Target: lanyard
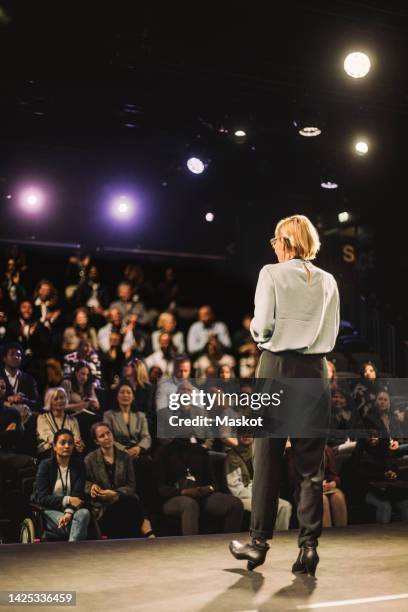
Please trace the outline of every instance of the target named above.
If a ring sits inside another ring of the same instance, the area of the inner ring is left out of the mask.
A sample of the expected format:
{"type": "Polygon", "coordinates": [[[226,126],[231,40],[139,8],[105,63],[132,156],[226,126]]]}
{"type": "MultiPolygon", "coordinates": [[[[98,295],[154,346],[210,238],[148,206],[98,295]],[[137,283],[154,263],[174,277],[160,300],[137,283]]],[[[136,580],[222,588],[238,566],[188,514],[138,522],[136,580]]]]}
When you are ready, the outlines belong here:
{"type": "Polygon", "coordinates": [[[64,482],[61,470],[59,464],[58,465],[58,469],[59,475],[62,485],[63,493],[65,497],[67,494],[68,488],[68,484],[69,472],[70,472],[69,465],[66,474],[66,480],[64,484],[64,482]]]}
{"type": "MultiPolygon", "coordinates": [[[[57,424],[56,420],[52,412],[50,412],[50,415],[52,420],[54,424],[55,429],[54,433],[59,430],[64,429],[65,422],[66,418],[66,413],[64,413],[63,421],[62,422],[61,427],[57,424]]],[[[52,426],[51,427],[52,429],[52,426]]]]}

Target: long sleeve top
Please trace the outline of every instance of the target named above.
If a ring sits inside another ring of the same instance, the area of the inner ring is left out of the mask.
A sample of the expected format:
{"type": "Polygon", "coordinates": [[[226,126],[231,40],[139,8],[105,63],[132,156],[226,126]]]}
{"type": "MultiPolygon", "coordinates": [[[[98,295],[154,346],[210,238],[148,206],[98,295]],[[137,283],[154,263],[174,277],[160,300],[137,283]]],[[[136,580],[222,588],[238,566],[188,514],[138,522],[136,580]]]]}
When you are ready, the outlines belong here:
{"type": "Polygon", "coordinates": [[[290,350],[306,354],[322,354],[330,352],[334,347],[339,328],[339,295],[336,281],[332,275],[306,261],[299,259],[292,259],[282,263],[266,265],[260,271],[255,297],[255,313],[250,326],[252,335],[259,348],[277,352],[290,350]]]}
{"type": "Polygon", "coordinates": [[[120,411],[109,410],[104,413],[103,417],[103,421],[109,425],[113,433],[117,449],[125,450],[134,446],[138,446],[145,450],[149,449],[152,442],[147,420],[146,415],[140,411],[134,412],[130,411],[128,425],[125,421],[120,411]]]}

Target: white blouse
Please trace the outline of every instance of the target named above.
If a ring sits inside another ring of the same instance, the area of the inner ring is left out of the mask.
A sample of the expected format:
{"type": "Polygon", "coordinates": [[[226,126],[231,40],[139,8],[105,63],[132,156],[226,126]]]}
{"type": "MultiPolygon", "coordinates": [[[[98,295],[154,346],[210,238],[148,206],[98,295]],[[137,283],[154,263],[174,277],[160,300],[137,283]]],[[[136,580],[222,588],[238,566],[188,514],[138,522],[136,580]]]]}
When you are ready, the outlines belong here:
{"type": "Polygon", "coordinates": [[[332,275],[315,266],[311,262],[298,259],[292,259],[281,263],[266,265],[260,271],[255,297],[255,312],[251,324],[251,333],[259,348],[277,352],[291,350],[306,354],[324,354],[333,350],[339,329],[340,316],[339,311],[339,294],[336,281],[332,275]]]}

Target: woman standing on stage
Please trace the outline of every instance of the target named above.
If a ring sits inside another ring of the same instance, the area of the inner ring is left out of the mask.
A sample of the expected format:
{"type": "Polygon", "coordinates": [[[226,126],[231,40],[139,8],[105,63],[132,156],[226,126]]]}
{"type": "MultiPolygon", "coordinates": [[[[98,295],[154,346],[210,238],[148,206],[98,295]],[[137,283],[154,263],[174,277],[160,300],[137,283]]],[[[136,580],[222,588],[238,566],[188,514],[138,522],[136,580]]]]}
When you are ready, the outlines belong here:
{"type": "MultiPolygon", "coordinates": [[[[276,226],[275,235],[271,242],[279,263],[265,266],[260,271],[255,297],[255,313],[250,328],[253,337],[262,351],[256,374],[257,378],[269,380],[295,378],[324,379],[328,377],[325,354],[333,350],[339,327],[339,296],[336,282],[333,276],[309,262],[315,258],[320,246],[318,233],[308,218],[301,215],[294,215],[280,221],[276,226]]],[[[286,438],[261,437],[254,440],[254,469],[253,496],[250,533],[252,539],[249,544],[241,544],[237,541],[230,542],[230,550],[235,558],[248,560],[248,569],[253,569],[264,562],[269,546],[266,541],[272,538],[276,517],[286,438]]],[[[290,437],[297,483],[296,500],[298,504],[299,534],[298,542],[300,553],[291,571],[314,575],[319,558],[316,549],[322,529],[322,485],[324,478],[325,437],[290,437]]],[[[326,410],[326,396],[323,397],[324,409],[328,416],[330,397],[328,393],[326,410]]],[[[314,414],[314,406],[307,406],[309,413],[314,414]]]]}

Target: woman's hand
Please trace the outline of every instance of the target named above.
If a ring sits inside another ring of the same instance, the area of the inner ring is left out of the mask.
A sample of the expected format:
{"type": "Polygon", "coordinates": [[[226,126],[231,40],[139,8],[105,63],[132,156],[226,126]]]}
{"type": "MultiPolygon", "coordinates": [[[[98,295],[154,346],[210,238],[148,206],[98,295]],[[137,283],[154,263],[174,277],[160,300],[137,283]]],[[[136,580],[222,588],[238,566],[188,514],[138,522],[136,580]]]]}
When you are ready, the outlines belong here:
{"type": "Polygon", "coordinates": [[[78,453],[82,453],[84,451],[85,447],[85,445],[81,438],[75,441],[75,446],[76,450],[78,453]]]}
{"type": "Polygon", "coordinates": [[[17,427],[17,424],[14,422],[11,423],[7,426],[5,431],[15,431],[17,427]]]}
{"type": "Polygon", "coordinates": [[[95,498],[101,494],[103,490],[95,483],[91,485],[90,494],[92,498],[95,498]]]}
{"type": "Polygon", "coordinates": [[[397,475],[394,471],[390,470],[389,470],[384,474],[387,479],[392,480],[393,480],[397,479],[397,475]]]}
{"type": "Polygon", "coordinates": [[[78,497],[69,496],[69,505],[75,508],[75,509],[79,509],[83,504],[84,503],[82,499],[78,497]]]}
{"type": "Polygon", "coordinates": [[[99,495],[104,498],[108,500],[112,500],[116,501],[119,497],[119,493],[116,491],[109,489],[105,489],[107,490],[100,490],[100,491],[99,495]]]}
{"type": "Polygon", "coordinates": [[[137,458],[140,454],[142,449],[138,446],[134,446],[126,450],[127,453],[133,458],[137,458]]]}
{"type": "Polygon", "coordinates": [[[90,399],[89,402],[89,408],[94,411],[98,411],[100,408],[99,402],[98,401],[94,399],[90,399]]]}
{"type": "Polygon", "coordinates": [[[399,447],[399,442],[396,440],[391,440],[389,446],[390,450],[397,450],[399,447]]]}
{"type": "Polygon", "coordinates": [[[59,520],[58,522],[58,526],[60,529],[64,528],[69,524],[72,519],[72,513],[70,513],[66,512],[59,520]]]}
{"type": "Polygon", "coordinates": [[[331,482],[327,482],[323,483],[323,491],[327,491],[335,489],[336,487],[337,486],[335,481],[329,481],[331,482]]]}

